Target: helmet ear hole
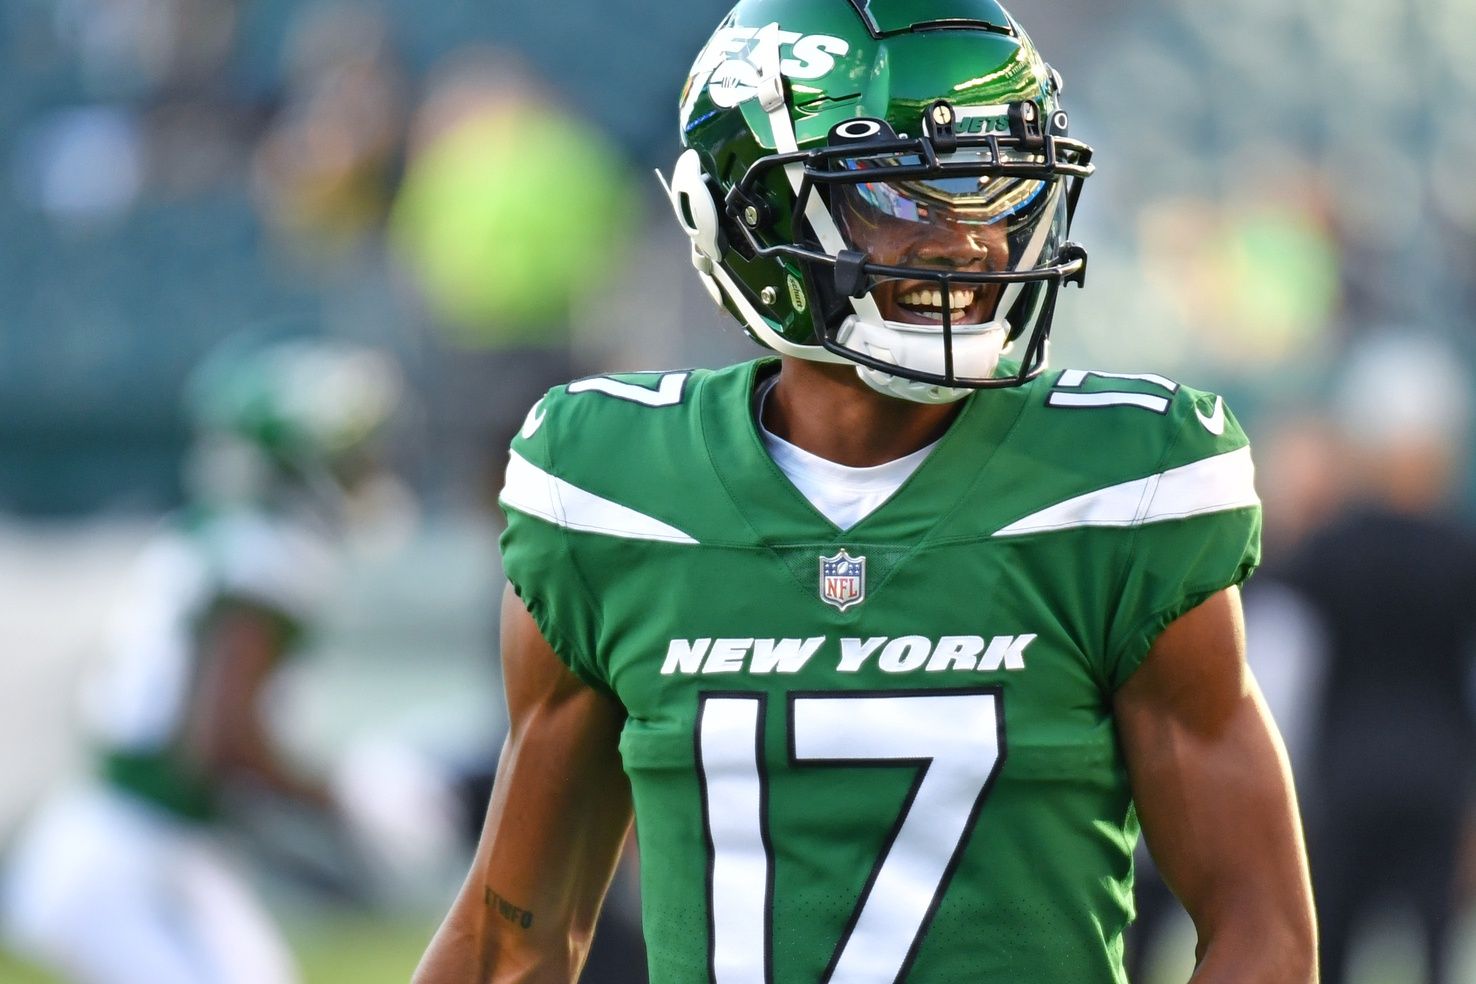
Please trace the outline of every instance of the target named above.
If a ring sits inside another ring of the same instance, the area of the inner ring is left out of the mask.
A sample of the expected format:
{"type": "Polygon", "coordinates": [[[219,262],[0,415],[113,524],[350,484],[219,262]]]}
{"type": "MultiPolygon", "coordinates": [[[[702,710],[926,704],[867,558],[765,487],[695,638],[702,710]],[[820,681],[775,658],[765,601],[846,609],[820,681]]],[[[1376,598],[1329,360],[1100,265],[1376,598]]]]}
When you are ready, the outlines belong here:
{"type": "Polygon", "coordinates": [[[698,152],[688,148],[679,157],[673,170],[669,186],[670,200],[678,220],[698,251],[711,259],[720,259],[724,251],[717,204],[712,188],[702,167],[698,152]]]}

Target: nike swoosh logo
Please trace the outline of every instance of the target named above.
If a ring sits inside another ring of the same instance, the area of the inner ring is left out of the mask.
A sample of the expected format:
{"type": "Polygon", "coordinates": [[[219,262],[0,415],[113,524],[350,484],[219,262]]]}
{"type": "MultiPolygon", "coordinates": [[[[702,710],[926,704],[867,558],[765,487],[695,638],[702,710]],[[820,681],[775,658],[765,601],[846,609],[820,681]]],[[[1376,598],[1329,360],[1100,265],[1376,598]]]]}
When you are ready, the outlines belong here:
{"type": "Polygon", "coordinates": [[[1216,436],[1222,436],[1225,428],[1225,422],[1223,398],[1217,395],[1212,413],[1208,416],[1201,412],[1197,404],[1194,408],[1195,413],[1201,423],[1207,431],[1216,436]]]}
{"type": "Polygon", "coordinates": [[[521,435],[523,439],[531,439],[539,429],[545,417],[545,411],[542,410],[543,398],[540,398],[529,411],[521,428],[521,435]]]}

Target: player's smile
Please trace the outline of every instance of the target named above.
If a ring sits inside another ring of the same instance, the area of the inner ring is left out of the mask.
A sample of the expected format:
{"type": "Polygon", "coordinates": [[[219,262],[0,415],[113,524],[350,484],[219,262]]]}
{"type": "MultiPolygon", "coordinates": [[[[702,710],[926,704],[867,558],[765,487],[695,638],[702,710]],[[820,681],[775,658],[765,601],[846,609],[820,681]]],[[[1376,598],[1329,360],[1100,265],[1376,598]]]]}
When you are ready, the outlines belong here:
{"type": "Polygon", "coordinates": [[[925,325],[941,325],[943,321],[943,306],[946,300],[950,309],[950,322],[953,326],[978,325],[990,320],[998,301],[999,285],[953,284],[946,297],[938,282],[907,280],[889,282],[879,285],[872,293],[884,318],[901,323],[925,325]]]}

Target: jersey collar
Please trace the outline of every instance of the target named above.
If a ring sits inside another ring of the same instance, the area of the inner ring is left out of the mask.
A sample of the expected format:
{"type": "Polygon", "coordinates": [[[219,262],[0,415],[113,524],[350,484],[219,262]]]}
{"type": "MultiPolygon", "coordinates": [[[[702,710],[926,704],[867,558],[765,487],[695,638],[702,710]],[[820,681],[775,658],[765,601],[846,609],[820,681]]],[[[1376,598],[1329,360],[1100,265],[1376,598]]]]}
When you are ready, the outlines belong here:
{"type": "Polygon", "coordinates": [[[747,364],[741,371],[712,377],[700,393],[700,419],[710,465],[758,541],[770,546],[800,543],[839,544],[870,542],[913,545],[929,538],[950,515],[970,501],[993,455],[1020,416],[1026,402],[1022,387],[973,393],[931,454],[889,500],[845,532],[826,519],[786,478],[764,448],[753,411],[756,382],[775,371],[779,360],[767,357],[747,364]]]}

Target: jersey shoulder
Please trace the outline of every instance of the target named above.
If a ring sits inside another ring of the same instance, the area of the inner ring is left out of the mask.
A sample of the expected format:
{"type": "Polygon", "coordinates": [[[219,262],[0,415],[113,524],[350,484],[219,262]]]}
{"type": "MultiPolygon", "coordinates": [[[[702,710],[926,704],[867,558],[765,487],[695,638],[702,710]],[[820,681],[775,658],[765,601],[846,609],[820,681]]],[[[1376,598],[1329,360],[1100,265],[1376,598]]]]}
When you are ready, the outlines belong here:
{"type": "Polygon", "coordinates": [[[530,409],[511,446],[505,483],[499,498],[508,522],[500,541],[504,571],[545,638],[563,662],[593,688],[611,690],[600,640],[607,607],[603,593],[632,569],[654,571],[666,565],[698,543],[722,542],[736,527],[732,501],[709,466],[702,409],[708,387],[725,387],[724,397],[738,397],[753,375],[741,366],[728,369],[630,373],[585,378],[551,389],[530,409]]]}
{"type": "Polygon", "coordinates": [[[1154,373],[1120,373],[1069,369],[1046,374],[1030,384],[1025,407],[1005,447],[1006,469],[1023,477],[1011,504],[1013,515],[1005,530],[1016,533],[1080,525],[1135,527],[1149,522],[1257,505],[1248,439],[1223,398],[1154,373]]]}
{"type": "Polygon", "coordinates": [[[1079,458],[1084,467],[1099,467],[1109,474],[1140,469],[1145,464],[1171,466],[1246,447],[1248,438],[1220,395],[1197,389],[1157,373],[1067,369],[1045,375],[1032,384],[1034,390],[1022,422],[1027,433],[1072,445],[1076,454],[1096,448],[1100,452],[1079,458]]]}
{"type": "Polygon", "coordinates": [[[1037,553],[1064,583],[1097,583],[1111,603],[1089,607],[1100,622],[1097,635],[1104,641],[1096,666],[1104,685],[1116,689],[1137,669],[1163,627],[1210,596],[1248,578],[1260,560],[1260,509],[1247,437],[1221,396],[1185,386],[1158,374],[1064,371],[1043,376],[1034,383],[1006,448],[1019,489],[1011,489],[1007,521],[992,536],[1027,553],[1037,553]]]}
{"type": "Polygon", "coordinates": [[[716,370],[700,369],[623,373],[586,377],[551,389],[530,410],[514,440],[501,500],[505,509],[532,515],[569,529],[636,539],[691,541],[698,529],[708,532],[731,524],[731,503],[710,467],[702,406],[742,404],[741,390],[752,383],[753,362],[716,370]],[[716,400],[708,391],[723,390],[716,400]]]}
{"type": "Polygon", "coordinates": [[[671,436],[688,425],[696,410],[695,392],[714,371],[699,369],[617,373],[585,377],[549,389],[530,409],[512,443],[513,454],[545,467],[568,471],[605,471],[600,465],[608,463],[613,441],[637,446],[620,450],[637,453],[649,442],[636,437],[671,436]]]}

